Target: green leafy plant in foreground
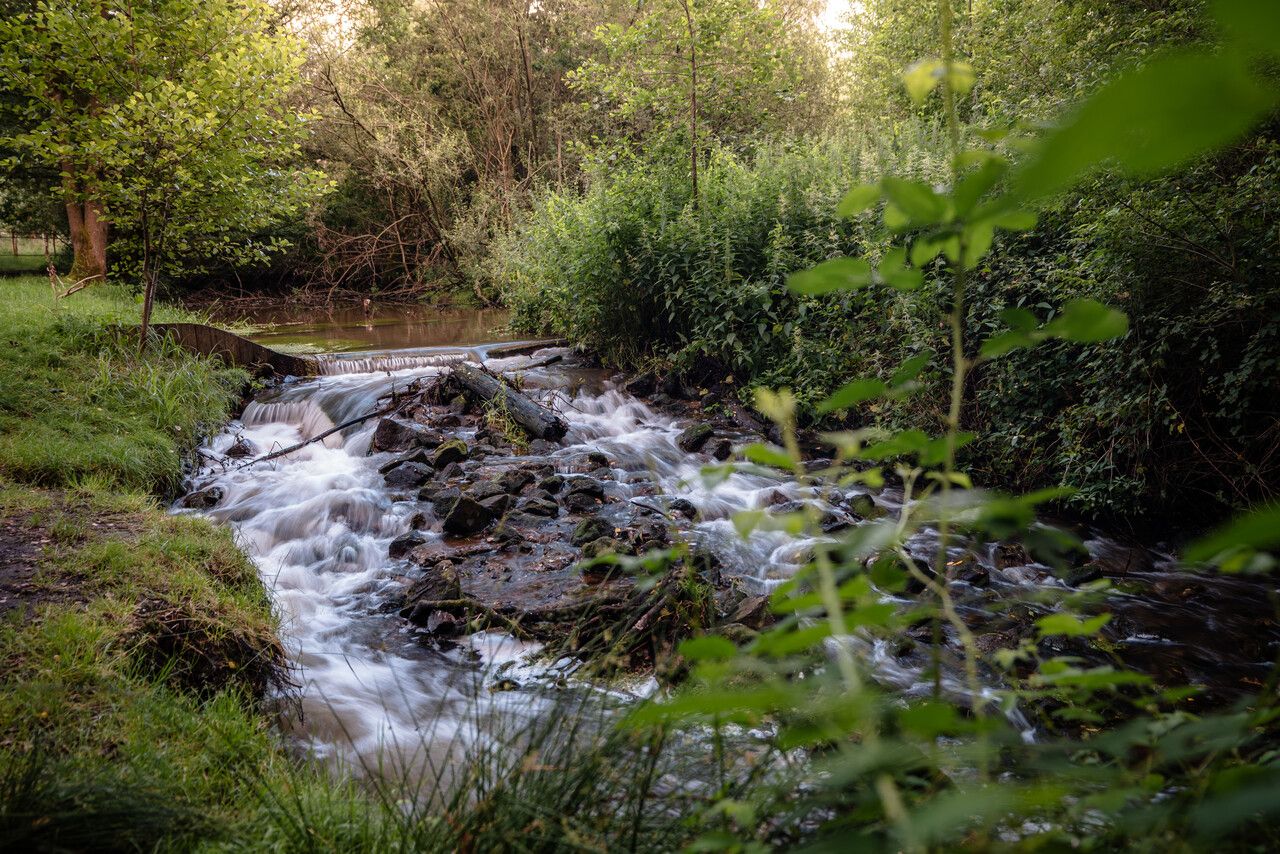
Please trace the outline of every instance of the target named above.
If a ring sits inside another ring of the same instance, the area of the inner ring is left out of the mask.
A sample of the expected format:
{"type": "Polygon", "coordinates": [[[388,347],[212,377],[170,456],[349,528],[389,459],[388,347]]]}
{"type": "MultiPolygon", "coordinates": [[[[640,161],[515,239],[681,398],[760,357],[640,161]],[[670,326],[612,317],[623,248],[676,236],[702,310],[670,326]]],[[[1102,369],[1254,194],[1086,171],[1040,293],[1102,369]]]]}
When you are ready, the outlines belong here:
{"type": "MultiPolygon", "coordinates": [[[[1277,105],[1277,90],[1266,70],[1280,43],[1280,18],[1263,2],[1232,0],[1215,7],[1226,38],[1220,50],[1162,54],[1099,90],[1016,166],[994,148],[964,149],[955,101],[974,85],[972,69],[951,55],[951,3],[939,3],[942,53],[914,65],[903,77],[912,98],[941,97],[951,148],[951,179],[944,188],[893,177],[849,190],[838,214],[857,218],[878,210],[887,228],[904,239],[877,258],[837,257],[789,277],[792,291],[808,295],[848,293],[879,281],[901,292],[920,288],[927,268],[945,268],[953,284],[949,311],[951,392],[944,433],[857,431],[828,435],[836,460],[814,480],[880,487],[891,464],[906,499],[900,514],[814,545],[812,560],[770,597],[778,623],[741,648],[722,637],[695,637],[680,648],[693,666],[689,684],[673,696],[638,708],[629,721],[636,727],[708,726],[718,746],[728,733],[750,745],[723,762],[695,850],[735,850],[805,841],[823,848],[893,850],[1132,846],[1151,849],[1268,846],[1278,843],[1276,671],[1258,694],[1207,714],[1191,703],[1195,687],[1157,684],[1149,676],[1073,651],[1101,648],[1108,615],[1075,612],[1104,581],[1035,620],[1036,640],[984,654],[947,586],[967,547],[1017,536],[1036,559],[1053,566],[1082,545],[1066,532],[1034,524],[1036,505],[1062,496],[1061,489],[1013,497],[983,492],[956,466],[956,450],[974,438],[961,430],[967,375],[978,365],[1048,340],[1101,343],[1127,333],[1126,315],[1094,300],[1074,299],[1044,322],[1027,309],[1011,308],[1001,316],[1008,328],[971,348],[963,324],[969,277],[1000,232],[1034,228],[1033,202],[1103,168],[1130,175],[1152,175],[1237,139],[1277,105]],[[858,650],[915,626],[930,632],[929,697],[903,700],[879,688],[858,650]],[[787,766],[795,750],[807,751],[812,771],[763,797],[752,768],[787,766]],[[907,548],[913,534],[937,533],[931,561],[919,561],[907,548]],[[1018,715],[1038,715],[1034,739],[1018,715]],[[885,598],[919,590],[909,606],[885,598]]],[[[1185,558],[1227,572],[1268,572],[1280,539],[1280,510],[1265,506],[1191,547],[1185,558]]],[[[780,426],[784,445],[745,448],[748,465],[804,473],[796,435],[797,399],[785,390],[759,392],[758,406],[780,426]]],[[[818,406],[834,412],[880,398],[907,395],[930,356],[906,361],[889,380],[855,379],[818,406]]],[[[741,534],[769,525],[817,532],[818,514],[810,508],[780,518],[749,510],[734,521],[741,534]]]]}

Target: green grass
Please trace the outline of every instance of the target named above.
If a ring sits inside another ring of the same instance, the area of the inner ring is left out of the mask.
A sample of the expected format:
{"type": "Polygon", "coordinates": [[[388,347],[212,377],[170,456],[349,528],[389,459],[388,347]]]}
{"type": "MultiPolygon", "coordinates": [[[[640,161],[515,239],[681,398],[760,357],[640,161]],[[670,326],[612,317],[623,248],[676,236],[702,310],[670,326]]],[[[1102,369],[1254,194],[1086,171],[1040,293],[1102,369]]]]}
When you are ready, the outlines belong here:
{"type": "MultiPolygon", "coordinates": [[[[248,377],[213,360],[195,358],[170,346],[159,345],[144,359],[136,358],[134,343],[125,331],[138,323],[139,307],[122,289],[103,286],[89,289],[56,301],[46,280],[34,276],[0,281],[0,475],[17,481],[48,486],[65,486],[89,475],[129,490],[173,490],[181,479],[181,453],[195,445],[201,435],[223,423],[248,377]]],[[[157,322],[194,319],[185,312],[162,306],[157,311],[157,322]]]]}
{"type": "Polygon", "coordinates": [[[42,274],[46,266],[45,257],[41,254],[26,254],[14,255],[0,251],[0,274],[25,273],[42,274]]]}

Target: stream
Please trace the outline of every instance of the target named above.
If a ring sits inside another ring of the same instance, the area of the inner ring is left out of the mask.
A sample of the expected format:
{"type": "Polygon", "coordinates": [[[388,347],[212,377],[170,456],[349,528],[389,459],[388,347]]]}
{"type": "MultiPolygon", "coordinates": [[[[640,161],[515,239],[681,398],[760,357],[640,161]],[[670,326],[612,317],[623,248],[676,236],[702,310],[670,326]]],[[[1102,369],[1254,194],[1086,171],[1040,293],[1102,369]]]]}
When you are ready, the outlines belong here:
{"type": "MultiPolygon", "coordinates": [[[[740,538],[730,518],[739,510],[814,500],[841,525],[861,524],[869,499],[880,512],[894,513],[900,499],[890,488],[874,494],[861,487],[822,492],[781,475],[737,472],[711,489],[698,474],[711,457],[682,450],[675,444],[688,419],[623,392],[620,378],[588,365],[565,348],[488,359],[490,344],[503,338],[470,325],[449,345],[411,346],[412,332],[402,332],[401,347],[331,356],[325,376],[284,382],[267,389],[202,450],[203,465],[191,477],[192,488],[217,489],[215,505],[193,511],[230,526],[272,593],[299,687],[285,717],[289,732],[315,756],[369,773],[437,773],[487,739],[498,741],[554,707],[559,691],[594,691],[623,706],[658,689],[648,675],[591,686],[570,675],[571,663],[536,657],[537,645],[491,629],[437,643],[399,613],[396,605],[419,570],[409,559],[388,557],[391,543],[417,527],[428,544],[445,540],[429,506],[379,473],[397,454],[368,452],[378,419],[372,419],[270,462],[238,469],[240,460],[297,443],[378,407],[378,399],[463,359],[482,360],[495,371],[519,371],[523,388],[551,405],[569,425],[564,440],[519,454],[496,452],[465,464],[468,474],[523,464],[574,473],[588,457],[605,489],[600,514],[622,526],[647,507],[670,508],[680,499],[697,508],[696,521],[679,521],[680,532],[717,557],[722,573],[747,593],[765,593],[799,570],[816,538],[764,530],[740,538]],[[554,364],[520,370],[553,356],[563,357],[554,364]]],[[[1170,555],[1081,529],[1095,573],[1113,581],[1104,606],[1114,614],[1106,635],[1122,659],[1164,681],[1185,681],[1228,696],[1258,680],[1274,657],[1278,638],[1271,605],[1255,583],[1183,573],[1170,555]]],[[[980,644],[1006,645],[1028,621],[1049,612],[1070,588],[1044,567],[997,545],[969,549],[959,541],[955,553],[973,564],[973,572],[950,585],[980,644]]],[[[555,596],[554,585],[574,571],[563,539],[574,521],[565,516],[545,543],[512,553],[504,576],[500,555],[463,580],[464,589],[491,576],[513,596],[555,596]]],[[[933,690],[925,644],[850,639],[879,682],[905,695],[924,695],[933,690]]],[[[934,535],[925,530],[908,544],[912,554],[929,555],[934,535]]],[[[455,434],[475,445],[475,429],[461,426],[455,434]]],[[[947,690],[963,694],[959,676],[946,677],[947,690]]],[[[1035,738],[1035,725],[1017,717],[1026,738],[1035,738]]],[[[734,444],[755,440],[736,434],[734,444]]]]}

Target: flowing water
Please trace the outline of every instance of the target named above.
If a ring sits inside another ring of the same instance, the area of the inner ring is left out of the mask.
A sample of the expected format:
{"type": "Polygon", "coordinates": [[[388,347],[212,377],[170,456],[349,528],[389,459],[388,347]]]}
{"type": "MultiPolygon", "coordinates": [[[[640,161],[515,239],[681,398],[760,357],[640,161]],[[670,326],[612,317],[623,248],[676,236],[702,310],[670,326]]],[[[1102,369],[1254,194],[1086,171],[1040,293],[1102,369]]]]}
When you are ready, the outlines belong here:
{"type": "MultiPolygon", "coordinates": [[[[218,485],[224,496],[207,515],[232,526],[276,599],[283,637],[301,679],[300,701],[287,718],[296,735],[319,755],[370,768],[440,769],[473,744],[547,711],[563,687],[566,664],[532,660],[533,647],[495,631],[482,632],[447,645],[424,644],[417,630],[383,606],[403,591],[411,565],[388,557],[388,543],[407,531],[422,505],[387,488],[378,470],[392,455],[367,453],[375,421],[364,422],[279,459],[241,469],[228,451],[260,453],[290,446],[376,408],[379,398],[462,358],[484,360],[486,346],[352,355],[333,362],[328,375],[283,383],[263,393],[205,449],[205,465],[193,478],[197,486],[218,485]]],[[[701,520],[685,525],[688,535],[718,556],[725,572],[756,591],[771,590],[802,567],[816,538],[765,530],[740,538],[730,519],[736,511],[810,499],[838,517],[865,492],[856,487],[832,493],[779,476],[739,472],[712,488],[698,474],[707,459],[681,451],[674,442],[684,423],[626,394],[604,373],[579,364],[566,350],[562,362],[521,372],[525,389],[549,402],[569,423],[569,433],[554,451],[525,460],[563,466],[586,452],[604,453],[610,459],[609,512],[620,514],[682,498],[697,506],[701,520]]],[[[1106,604],[1115,613],[1110,638],[1130,658],[1160,676],[1226,689],[1263,671],[1275,648],[1276,634],[1269,608],[1255,586],[1182,574],[1169,556],[1084,532],[1091,552],[1117,584],[1106,604]]],[[[1013,620],[1004,604],[1023,601],[1031,619],[1053,609],[1052,594],[1068,591],[1043,565],[1002,559],[999,548],[965,548],[958,542],[956,554],[981,564],[989,582],[954,585],[962,611],[978,631],[997,636],[1013,620]]],[[[881,640],[849,639],[882,683],[906,694],[931,692],[926,652],[881,640]]],[[[494,370],[516,370],[547,353],[486,360],[494,370]]],[[[623,702],[654,689],[649,680],[610,690],[623,702]]],[[[912,552],[928,556],[935,540],[927,530],[908,543],[912,552]]],[[[889,490],[869,497],[891,513],[899,498],[889,490]]],[[[947,677],[946,689],[963,695],[960,680],[947,677]]]]}

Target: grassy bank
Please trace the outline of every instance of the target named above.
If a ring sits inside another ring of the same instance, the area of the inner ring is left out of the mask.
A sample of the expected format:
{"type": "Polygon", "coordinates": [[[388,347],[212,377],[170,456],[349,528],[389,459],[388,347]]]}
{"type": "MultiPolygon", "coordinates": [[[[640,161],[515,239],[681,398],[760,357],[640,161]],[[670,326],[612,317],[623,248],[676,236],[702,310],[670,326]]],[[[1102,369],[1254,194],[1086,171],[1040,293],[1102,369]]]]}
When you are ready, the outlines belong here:
{"type": "MultiPolygon", "coordinates": [[[[202,433],[226,419],[247,376],[172,349],[156,348],[143,359],[117,326],[136,323],[137,305],[121,291],[98,287],[58,302],[40,277],[0,281],[0,541],[0,663],[0,838],[17,849],[129,849],[183,847],[222,828],[245,809],[253,782],[282,757],[258,701],[281,656],[269,602],[253,568],[223,529],[165,513],[156,498],[180,482],[182,458],[202,433]]],[[[180,319],[179,312],[162,308],[165,319],[180,319]]]]}

